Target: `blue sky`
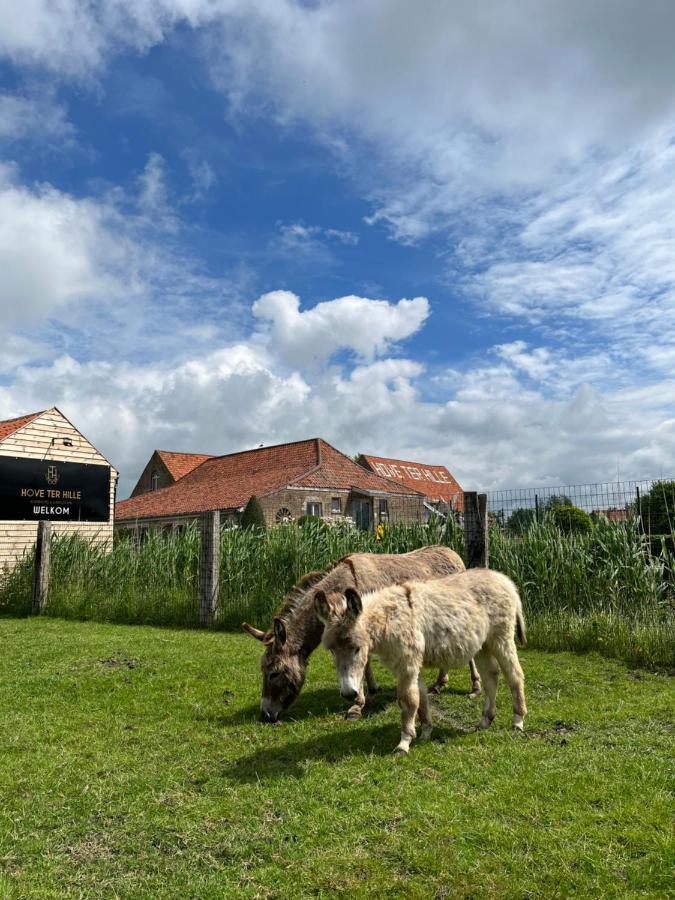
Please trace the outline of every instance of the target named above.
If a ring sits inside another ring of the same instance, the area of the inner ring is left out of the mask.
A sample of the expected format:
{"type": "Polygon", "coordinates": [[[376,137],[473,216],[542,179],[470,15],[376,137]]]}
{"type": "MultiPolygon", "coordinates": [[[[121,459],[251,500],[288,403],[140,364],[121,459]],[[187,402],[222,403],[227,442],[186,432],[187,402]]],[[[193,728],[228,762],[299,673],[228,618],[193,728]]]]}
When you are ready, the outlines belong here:
{"type": "Polygon", "coordinates": [[[0,370],[0,418],[58,405],[118,467],[124,497],[154,447],[215,453],[320,434],[340,448],[446,464],[465,486],[482,488],[671,475],[675,470],[675,66],[669,45],[675,10],[657,0],[646,2],[486,3],[475,9],[431,0],[421,8],[407,0],[297,3],[290,0],[117,0],[101,3],[31,1],[18,19],[15,4],[0,0],[0,370]]]}

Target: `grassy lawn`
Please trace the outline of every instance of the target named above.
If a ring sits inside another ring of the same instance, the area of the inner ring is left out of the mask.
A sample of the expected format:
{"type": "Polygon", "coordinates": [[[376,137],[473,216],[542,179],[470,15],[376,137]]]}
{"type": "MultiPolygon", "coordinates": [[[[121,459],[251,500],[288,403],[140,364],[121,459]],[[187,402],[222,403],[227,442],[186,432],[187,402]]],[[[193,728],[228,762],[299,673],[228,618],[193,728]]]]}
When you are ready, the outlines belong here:
{"type": "Polygon", "coordinates": [[[275,727],[258,725],[258,648],[245,636],[49,620],[0,619],[0,897],[303,897],[320,896],[438,898],[523,897],[664,897],[673,891],[671,806],[674,692],[672,678],[629,670],[624,664],[598,657],[523,651],[530,712],[524,737],[511,733],[507,689],[500,685],[500,711],[490,733],[470,731],[479,716],[478,702],[467,700],[468,673],[455,672],[449,689],[436,702],[436,729],[431,744],[413,744],[409,758],[393,759],[399,723],[391,676],[379,670],[384,689],[372,714],[360,723],[346,723],[329,658],[322,650],[313,659],[305,691],[285,725],[275,727]]]}

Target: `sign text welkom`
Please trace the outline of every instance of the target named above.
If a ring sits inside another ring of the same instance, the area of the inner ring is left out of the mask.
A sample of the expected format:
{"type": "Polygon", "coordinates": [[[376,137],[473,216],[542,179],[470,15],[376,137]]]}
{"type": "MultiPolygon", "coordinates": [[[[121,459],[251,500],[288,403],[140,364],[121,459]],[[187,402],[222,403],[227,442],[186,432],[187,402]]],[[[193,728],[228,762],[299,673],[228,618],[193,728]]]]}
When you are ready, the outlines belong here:
{"type": "Polygon", "coordinates": [[[0,456],[0,520],[29,520],[82,521],[107,522],[110,516],[110,466],[102,465],[50,461],[0,456]]]}

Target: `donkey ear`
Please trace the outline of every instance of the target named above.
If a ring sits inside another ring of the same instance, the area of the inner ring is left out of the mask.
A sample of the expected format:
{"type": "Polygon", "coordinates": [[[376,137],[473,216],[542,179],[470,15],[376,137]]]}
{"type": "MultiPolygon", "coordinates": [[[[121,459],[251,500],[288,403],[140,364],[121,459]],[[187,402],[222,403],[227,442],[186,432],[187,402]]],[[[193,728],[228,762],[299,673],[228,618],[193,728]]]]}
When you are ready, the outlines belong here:
{"type": "Polygon", "coordinates": [[[361,614],[363,607],[361,598],[358,592],[354,588],[348,587],[345,592],[345,596],[347,605],[347,611],[350,616],[355,619],[361,614]]]}
{"type": "Polygon", "coordinates": [[[265,637],[265,632],[255,628],[246,622],[242,622],[241,626],[243,630],[257,640],[262,642],[265,637]]]}
{"type": "Polygon", "coordinates": [[[314,608],[318,618],[325,623],[329,620],[329,609],[327,597],[324,591],[320,590],[314,594],[314,608]]]}
{"type": "Polygon", "coordinates": [[[279,645],[285,644],[287,637],[285,623],[280,617],[275,617],[273,625],[275,641],[279,645]]]}

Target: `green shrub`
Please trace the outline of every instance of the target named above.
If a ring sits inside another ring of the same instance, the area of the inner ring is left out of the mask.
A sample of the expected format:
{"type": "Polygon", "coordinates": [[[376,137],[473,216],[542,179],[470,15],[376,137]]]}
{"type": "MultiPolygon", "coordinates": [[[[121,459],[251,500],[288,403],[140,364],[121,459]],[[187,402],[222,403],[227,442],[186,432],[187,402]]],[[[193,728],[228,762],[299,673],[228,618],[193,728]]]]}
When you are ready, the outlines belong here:
{"type": "Polygon", "coordinates": [[[240,525],[244,529],[249,529],[254,528],[265,529],[266,525],[265,517],[259,501],[255,495],[252,495],[246,505],[242,514],[240,525]]]}
{"type": "Polygon", "coordinates": [[[590,515],[583,510],[570,504],[554,506],[549,513],[558,529],[565,534],[584,534],[588,533],[592,530],[593,524],[590,515]]]}

